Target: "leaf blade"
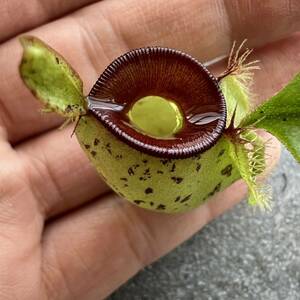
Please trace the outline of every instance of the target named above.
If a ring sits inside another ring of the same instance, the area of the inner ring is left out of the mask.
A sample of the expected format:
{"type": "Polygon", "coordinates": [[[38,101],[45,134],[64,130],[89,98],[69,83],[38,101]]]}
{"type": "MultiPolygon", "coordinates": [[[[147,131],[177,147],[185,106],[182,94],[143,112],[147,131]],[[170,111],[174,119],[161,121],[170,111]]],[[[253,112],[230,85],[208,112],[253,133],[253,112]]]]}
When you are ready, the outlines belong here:
{"type": "Polygon", "coordinates": [[[300,72],[289,84],[278,93],[260,106],[243,121],[242,126],[254,126],[257,128],[263,128],[278,138],[292,154],[299,163],[300,161],[300,72]]]}
{"type": "Polygon", "coordinates": [[[57,112],[62,115],[69,118],[73,118],[85,113],[85,101],[83,95],[83,84],[79,76],[61,55],[37,38],[30,36],[24,36],[19,39],[23,47],[23,57],[19,68],[21,77],[26,85],[39,100],[46,106],[46,110],[57,112]]]}

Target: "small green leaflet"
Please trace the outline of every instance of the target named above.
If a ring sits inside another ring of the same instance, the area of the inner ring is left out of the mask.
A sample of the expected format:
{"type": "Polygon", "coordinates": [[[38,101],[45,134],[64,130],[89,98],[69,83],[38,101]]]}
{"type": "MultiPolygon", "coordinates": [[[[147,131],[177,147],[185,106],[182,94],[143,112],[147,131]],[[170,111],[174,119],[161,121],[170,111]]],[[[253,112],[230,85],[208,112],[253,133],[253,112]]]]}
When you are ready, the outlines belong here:
{"type": "Polygon", "coordinates": [[[298,162],[300,162],[300,74],[298,74],[290,83],[277,94],[260,106],[245,119],[242,123],[242,127],[251,126],[259,128],[264,128],[279,139],[293,155],[298,162]]]}
{"type": "Polygon", "coordinates": [[[85,101],[83,95],[83,85],[79,76],[65,60],[65,59],[40,40],[34,37],[28,36],[20,37],[20,41],[24,49],[23,56],[20,66],[20,73],[24,82],[33,93],[36,96],[44,103],[46,108],[45,111],[54,111],[68,118],[75,118],[85,113],[85,101]]]}
{"type": "Polygon", "coordinates": [[[271,191],[269,187],[265,185],[258,181],[257,176],[261,174],[265,169],[265,147],[264,143],[258,135],[254,131],[246,130],[239,134],[239,140],[235,142],[230,142],[230,147],[229,154],[232,158],[235,164],[239,171],[241,176],[248,186],[249,193],[249,197],[248,202],[251,206],[258,206],[262,208],[270,208],[271,191]]]}

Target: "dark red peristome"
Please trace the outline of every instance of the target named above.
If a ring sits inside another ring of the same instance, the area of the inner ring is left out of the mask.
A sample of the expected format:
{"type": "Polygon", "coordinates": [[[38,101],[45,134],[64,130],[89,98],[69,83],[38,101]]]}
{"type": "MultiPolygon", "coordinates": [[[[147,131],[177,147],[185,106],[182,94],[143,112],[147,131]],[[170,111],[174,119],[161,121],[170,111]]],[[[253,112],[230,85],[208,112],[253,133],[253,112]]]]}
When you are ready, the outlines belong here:
{"type": "Polygon", "coordinates": [[[180,51],[167,48],[152,47],[133,50],[121,56],[111,63],[99,78],[88,96],[98,99],[108,99],[113,102],[124,106],[124,110],[120,111],[96,109],[94,105],[89,105],[90,111],[117,137],[138,150],[156,156],[170,158],[186,158],[205,151],[214,145],[225,129],[226,117],[226,108],[225,101],[216,79],[204,66],[195,59],[180,51]],[[126,113],[137,100],[150,95],[157,95],[175,101],[183,112],[185,121],[182,130],[170,139],[160,139],[151,137],[135,130],[129,123],[126,113]],[[210,116],[216,116],[205,122],[210,116]],[[203,121],[198,122],[199,118],[203,121]]]}

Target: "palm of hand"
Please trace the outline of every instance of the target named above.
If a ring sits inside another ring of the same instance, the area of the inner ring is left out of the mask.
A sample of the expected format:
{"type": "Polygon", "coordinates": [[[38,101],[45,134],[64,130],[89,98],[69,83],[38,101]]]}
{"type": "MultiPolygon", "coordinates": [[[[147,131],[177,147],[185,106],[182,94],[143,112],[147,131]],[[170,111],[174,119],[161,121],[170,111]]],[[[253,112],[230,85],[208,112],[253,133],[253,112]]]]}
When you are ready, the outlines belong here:
{"type": "MultiPolygon", "coordinates": [[[[100,180],[80,149],[75,139],[70,138],[72,128],[56,130],[62,120],[54,116],[41,116],[38,110],[38,103],[23,85],[18,74],[18,66],[21,49],[15,36],[22,31],[38,26],[33,32],[54,47],[71,62],[84,80],[86,87],[90,87],[107,64],[115,57],[131,48],[156,44],[182,49],[203,61],[228,52],[232,40],[228,33],[231,27],[234,38],[254,37],[248,42],[253,46],[261,46],[287,35],[286,39],[261,48],[255,53],[262,62],[262,71],[257,74],[254,90],[262,100],[280,88],[299,68],[300,59],[291,54],[299,52],[300,39],[298,34],[289,35],[299,29],[299,3],[288,1],[272,1],[272,9],[254,0],[252,10],[247,10],[246,1],[240,1],[238,5],[231,8],[222,1],[221,8],[210,1],[186,1],[185,5],[180,1],[152,0],[145,5],[135,0],[98,2],[83,0],[61,3],[53,0],[50,8],[43,0],[44,13],[28,14],[37,8],[37,2],[29,1],[19,4],[15,0],[4,4],[4,11],[14,10],[14,14],[21,14],[22,21],[7,14],[1,19],[0,48],[0,60],[2,68],[0,85],[0,295],[6,299],[97,299],[105,297],[144,266],[170,250],[214,218],[237,203],[246,192],[243,182],[238,182],[200,207],[189,213],[178,215],[160,215],[136,208],[119,199],[100,180]],[[46,24],[48,19],[60,17],[57,21],[46,24]],[[63,15],[75,9],[79,10],[67,16],[63,15]],[[279,18],[283,12],[287,13],[285,18],[279,18]],[[238,19],[242,12],[244,19],[238,19]],[[272,29],[266,24],[274,24],[272,29]]],[[[270,147],[270,166],[274,164],[279,155],[278,144],[273,140],[274,147],[270,147]]],[[[212,66],[213,72],[219,72],[223,67],[222,63],[212,66]]]]}

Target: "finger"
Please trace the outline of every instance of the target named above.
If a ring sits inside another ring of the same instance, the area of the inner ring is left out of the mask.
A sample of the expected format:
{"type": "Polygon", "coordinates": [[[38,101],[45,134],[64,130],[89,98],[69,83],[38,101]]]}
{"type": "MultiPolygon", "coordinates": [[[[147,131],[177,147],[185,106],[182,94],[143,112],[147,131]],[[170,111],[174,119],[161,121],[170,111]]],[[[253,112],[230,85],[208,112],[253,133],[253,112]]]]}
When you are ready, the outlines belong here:
{"type": "Polygon", "coordinates": [[[73,209],[109,191],[107,186],[101,179],[94,168],[90,164],[86,156],[80,147],[76,137],[71,138],[73,128],[67,128],[63,130],[56,130],[33,140],[32,142],[23,144],[17,151],[27,171],[27,175],[34,190],[35,197],[41,213],[48,218],[55,216],[67,210],[73,209]]]}
{"type": "Polygon", "coordinates": [[[97,0],[84,0],[62,1],[56,0],[48,1],[44,0],[40,1],[25,1],[12,0],[8,1],[1,2],[0,35],[0,43],[16,35],[25,31],[41,25],[49,21],[62,16],[67,13],[96,1],[97,0]]]}
{"type": "Polygon", "coordinates": [[[256,0],[248,1],[232,0],[234,1],[223,0],[229,20],[230,28],[233,40],[241,41],[247,38],[251,47],[256,47],[265,45],[267,41],[274,41],[286,37],[287,33],[295,32],[299,30],[300,22],[299,16],[300,10],[300,4],[298,0],[278,1],[268,0],[264,1],[256,0]],[[290,27],[288,31],[286,27],[290,27]],[[255,46],[253,43],[255,40],[255,46]]]}
{"type": "Polygon", "coordinates": [[[254,99],[256,105],[274,95],[274,93],[283,88],[294,76],[300,72],[300,32],[287,39],[276,42],[272,45],[265,46],[262,52],[257,52],[254,57],[260,60],[260,70],[255,74],[253,91],[256,96],[254,99]]]}
{"type": "MultiPolygon", "coordinates": [[[[67,211],[90,200],[101,193],[107,192],[107,188],[96,173],[93,167],[87,160],[79,146],[75,137],[70,139],[70,129],[63,131],[59,131],[55,130],[20,145],[17,149],[18,152],[31,168],[40,170],[31,172],[33,186],[36,186],[39,191],[39,198],[41,209],[46,216],[53,216],[67,211]],[[42,172],[43,176],[39,176],[42,172]],[[57,184],[50,184],[53,182],[57,184]]],[[[296,70],[300,70],[300,57],[295,56],[293,53],[299,53],[300,49],[300,38],[298,34],[290,38],[267,47],[255,52],[256,57],[252,59],[260,58],[261,62],[262,70],[255,73],[254,93],[257,97],[256,101],[261,102],[274,93],[279,90],[283,83],[287,82],[293,77],[296,70]],[[289,57],[294,57],[293,61],[289,57]]],[[[219,65],[214,67],[216,74],[221,73],[224,69],[224,65],[219,65]]]]}
{"type": "MultiPolygon", "coordinates": [[[[71,296],[80,299],[103,299],[145,266],[166,253],[185,240],[210,221],[232,207],[245,195],[246,189],[243,182],[239,181],[198,208],[188,213],[176,215],[164,215],[146,211],[135,207],[119,199],[115,196],[109,196],[54,223],[46,229],[43,247],[44,255],[43,265],[44,283],[50,299],[67,299],[71,296]]],[[[268,154],[272,157],[272,166],[278,159],[280,146],[273,138],[272,152],[268,154]]]]}
{"type": "Polygon", "coordinates": [[[5,142],[1,127],[0,130],[0,229],[0,298],[5,299],[12,297],[21,299],[30,299],[30,295],[37,286],[39,282],[40,272],[40,267],[37,263],[41,256],[40,247],[40,239],[43,229],[44,220],[37,210],[37,203],[34,199],[33,194],[27,182],[26,174],[23,167],[22,163],[18,158],[16,154],[7,142],[5,142]],[[29,276],[23,276],[27,272],[29,276]]]}
{"type": "MultiPolygon", "coordinates": [[[[71,215],[63,222],[54,224],[46,231],[43,248],[43,262],[44,286],[50,299],[67,299],[71,296],[80,299],[104,299],[116,289],[148,264],[169,251],[185,239],[204,226],[211,218],[210,206],[204,205],[187,214],[179,215],[161,215],[141,210],[121,201],[114,195],[94,204],[77,214],[71,215]],[[65,237],[68,236],[68,248],[66,248],[65,237]]],[[[217,197],[224,206],[229,207],[240,200],[245,194],[246,190],[244,185],[240,188],[239,183],[233,185],[230,190],[217,197]],[[229,200],[228,192],[232,192],[229,200]]]]}
{"type": "MultiPolygon", "coordinates": [[[[89,6],[68,17],[42,27],[32,32],[42,38],[66,57],[82,77],[87,91],[95,81],[99,74],[112,59],[130,48],[154,44],[181,49],[190,53],[201,60],[207,60],[228,52],[233,38],[241,39],[250,34],[248,28],[252,28],[249,46],[260,45],[262,40],[266,42],[288,34],[299,28],[300,2],[295,0],[277,0],[263,4],[258,0],[250,2],[246,0],[235,2],[235,6],[226,6],[224,1],[212,1],[208,0],[200,1],[178,0],[174,1],[152,0],[142,4],[137,0],[127,0],[125,1],[106,1],[89,6]],[[237,10],[241,2],[250,4],[249,10],[241,11],[237,10]],[[254,18],[252,14],[253,10],[257,11],[256,7],[260,7],[259,18],[254,18]],[[272,23],[272,28],[265,24],[272,23]],[[59,31],[60,39],[56,38],[59,31]]],[[[37,111],[38,105],[36,100],[22,84],[18,74],[16,57],[21,57],[21,49],[14,40],[1,46],[0,51],[0,63],[2,70],[0,75],[1,103],[3,108],[0,118],[0,123],[7,128],[9,140],[14,143],[58,125],[62,121],[56,117],[42,117],[37,111]]]]}

